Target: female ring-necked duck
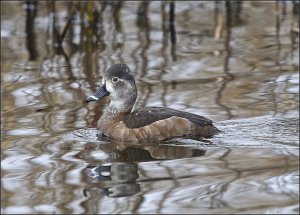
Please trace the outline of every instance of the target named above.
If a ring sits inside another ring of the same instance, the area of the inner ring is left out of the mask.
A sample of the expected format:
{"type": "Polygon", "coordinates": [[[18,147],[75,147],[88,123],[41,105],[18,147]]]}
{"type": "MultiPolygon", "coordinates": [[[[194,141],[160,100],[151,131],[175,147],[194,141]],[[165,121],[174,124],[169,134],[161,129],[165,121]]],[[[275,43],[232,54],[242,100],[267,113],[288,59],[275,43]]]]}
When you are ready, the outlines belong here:
{"type": "Polygon", "coordinates": [[[175,110],[170,108],[156,107],[147,107],[131,112],[137,97],[137,90],[134,77],[132,72],[126,64],[121,64],[120,63],[112,66],[103,74],[102,85],[94,95],[89,97],[86,102],[96,101],[106,96],[110,96],[111,101],[108,107],[104,112],[98,122],[98,127],[101,133],[108,137],[119,141],[134,142],[152,142],[187,136],[208,137],[212,136],[220,131],[212,124],[212,121],[202,116],[182,111],[175,110]]]}

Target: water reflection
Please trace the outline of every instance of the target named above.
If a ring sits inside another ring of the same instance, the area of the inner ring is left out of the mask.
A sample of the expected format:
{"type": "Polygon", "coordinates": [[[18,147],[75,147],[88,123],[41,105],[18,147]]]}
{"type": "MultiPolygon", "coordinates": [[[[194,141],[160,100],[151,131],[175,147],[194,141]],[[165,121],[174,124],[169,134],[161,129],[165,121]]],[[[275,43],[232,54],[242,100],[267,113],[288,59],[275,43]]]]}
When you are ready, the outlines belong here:
{"type": "MultiPolygon", "coordinates": [[[[225,45],[226,55],[224,65],[224,72],[226,76],[217,94],[217,96],[216,103],[226,111],[228,118],[228,119],[232,119],[233,115],[232,112],[228,106],[222,103],[222,95],[224,90],[226,90],[228,84],[235,79],[235,75],[230,72],[230,68],[229,65],[232,52],[230,44],[231,40],[231,33],[234,20],[235,20],[239,19],[238,15],[240,11],[240,7],[235,7],[241,3],[226,1],[226,21],[227,27],[225,45]],[[233,11],[235,12],[236,16],[233,16],[233,11]]],[[[218,38],[220,33],[218,32],[221,30],[217,30],[217,27],[222,24],[217,23],[215,33],[215,38],[218,38]]],[[[217,16],[222,16],[218,14],[220,10],[215,10],[217,16]]],[[[221,7],[217,5],[217,8],[221,7]]],[[[220,19],[219,17],[218,22],[220,19]]]]}
{"type": "MultiPolygon", "coordinates": [[[[187,158],[205,156],[205,150],[189,148],[180,146],[162,145],[149,145],[145,147],[139,145],[129,146],[108,144],[100,147],[101,151],[106,152],[108,157],[100,162],[102,164],[92,163],[94,164],[87,167],[87,175],[94,180],[89,180],[89,182],[94,184],[88,189],[101,187],[99,193],[111,197],[121,197],[134,195],[141,191],[140,184],[141,180],[139,178],[138,167],[138,163],[145,162],[169,160],[187,158]]],[[[90,191],[86,190],[87,194],[90,191]]]]}
{"type": "Polygon", "coordinates": [[[299,2],[279,1],[268,2],[256,1],[175,2],[94,1],[90,2],[27,1],[24,9],[24,3],[3,1],[1,17],[1,47],[2,55],[1,84],[2,88],[1,137],[1,201],[1,213],[91,213],[218,213],[299,213],[299,208],[299,66],[299,2]],[[82,102],[86,96],[97,89],[103,72],[115,62],[124,62],[135,72],[139,93],[135,109],[145,106],[164,106],[203,115],[214,120],[224,133],[210,140],[214,144],[204,145],[190,139],[179,140],[171,145],[127,145],[113,144],[91,138],[97,129],[80,139],[70,140],[56,137],[78,129],[95,128],[108,99],[86,107],[82,102]]]}
{"type": "MultiPolygon", "coordinates": [[[[113,163],[111,164],[105,164],[94,167],[87,167],[88,172],[88,176],[92,178],[97,180],[97,183],[105,181],[110,183],[106,183],[102,188],[100,193],[109,197],[119,197],[130,196],[135,194],[141,191],[140,187],[136,180],[139,178],[138,171],[138,165],[135,163],[113,163]]],[[[99,185],[96,186],[99,187],[99,185]]],[[[84,191],[87,192],[89,191],[84,191]]]]}
{"type": "Polygon", "coordinates": [[[36,1],[26,1],[25,5],[26,15],[26,35],[27,33],[26,40],[26,46],[28,50],[29,54],[29,61],[34,61],[37,59],[38,55],[37,49],[36,46],[36,39],[34,29],[34,22],[37,14],[37,10],[38,2],[36,1]]]}
{"type": "MultiPolygon", "coordinates": [[[[47,43],[52,49],[43,62],[47,78],[56,72],[61,77],[65,72],[68,79],[74,81],[79,79],[84,73],[85,80],[88,84],[90,91],[96,91],[102,72],[115,62],[126,62],[137,75],[137,79],[141,79],[147,87],[142,87],[142,94],[146,99],[138,98],[137,105],[144,106],[152,101],[147,99],[153,91],[149,82],[153,76],[149,71],[154,70],[156,80],[162,81],[161,106],[167,106],[167,85],[164,80],[170,80],[169,73],[177,69],[171,66],[180,54],[182,44],[176,44],[178,39],[185,35],[182,31],[176,32],[176,25],[181,25],[180,21],[175,21],[176,11],[175,5],[181,3],[173,2],[160,2],[160,11],[159,18],[162,34],[157,34],[157,20],[149,19],[149,10],[156,6],[152,3],[142,1],[137,4],[135,20],[136,28],[129,27],[134,30],[130,35],[124,27],[124,18],[121,12],[129,9],[121,2],[69,2],[63,3],[55,2],[47,3],[47,10],[49,19],[48,26],[48,37],[52,38],[47,43]],[[61,25],[57,8],[63,7],[66,9],[66,19],[61,25]],[[170,58],[165,51],[169,44],[168,33],[170,37],[170,58]],[[162,44],[154,53],[155,58],[151,57],[153,47],[162,44]],[[136,40],[125,38],[132,34],[136,36],[136,40]],[[113,23],[112,28],[106,24],[110,19],[113,23]],[[160,35],[160,43],[156,42],[157,35],[160,35]],[[78,66],[82,61],[82,69],[78,66]],[[166,12],[167,5],[170,10],[166,12]],[[62,26],[60,30],[58,25],[62,26]]],[[[224,60],[223,66],[224,76],[218,78],[214,76],[211,81],[217,83],[217,87],[215,103],[226,114],[228,120],[237,117],[230,102],[228,102],[232,91],[231,86],[235,85],[235,70],[240,69],[245,71],[250,67],[251,72],[261,66],[256,62],[262,59],[256,57],[252,60],[244,56],[243,50],[241,58],[233,56],[238,51],[234,45],[231,35],[237,28],[247,24],[242,16],[248,6],[241,2],[221,1],[214,1],[214,14],[215,20],[214,27],[208,31],[214,32],[214,38],[225,46],[223,50],[214,47],[210,50],[216,57],[220,55],[224,60]],[[236,58],[246,64],[239,68],[230,62],[236,58]],[[223,31],[223,20],[225,20],[226,27],[223,31]]],[[[275,20],[277,49],[276,54],[276,68],[278,76],[285,70],[282,58],[288,57],[281,52],[280,31],[280,23],[284,22],[287,15],[287,5],[275,1],[274,6],[276,13],[275,20]]],[[[189,74],[189,69],[215,67],[209,63],[202,64],[206,61],[205,57],[200,56],[193,67],[192,63],[178,62],[182,66],[182,70],[189,74]]],[[[35,41],[28,36],[28,50],[33,59],[35,55],[35,41]]],[[[279,112],[276,104],[280,103],[273,92],[272,97],[274,116],[279,112]]],[[[177,77],[175,72],[176,79],[172,83],[185,79],[184,73],[177,77]]],[[[34,25],[30,24],[28,28],[28,35],[32,34],[34,25]]],[[[292,44],[295,44],[295,37],[291,33],[292,44]]],[[[95,108],[93,111],[97,116],[100,112],[95,108]]],[[[189,77],[189,83],[197,77],[189,77]]],[[[249,82],[247,78],[244,84],[246,88],[249,82]]],[[[205,46],[204,42],[200,41],[198,45],[205,46]]],[[[200,38],[206,33],[199,33],[200,38]]],[[[239,35],[234,39],[239,42],[239,35]]],[[[34,20],[29,18],[29,12],[27,21],[34,20]]],[[[199,76],[203,81],[206,77],[199,76]]],[[[294,10],[296,2],[292,4],[294,10]]],[[[193,21],[189,16],[187,20],[193,21]]],[[[268,57],[262,55],[263,59],[268,57]]]]}

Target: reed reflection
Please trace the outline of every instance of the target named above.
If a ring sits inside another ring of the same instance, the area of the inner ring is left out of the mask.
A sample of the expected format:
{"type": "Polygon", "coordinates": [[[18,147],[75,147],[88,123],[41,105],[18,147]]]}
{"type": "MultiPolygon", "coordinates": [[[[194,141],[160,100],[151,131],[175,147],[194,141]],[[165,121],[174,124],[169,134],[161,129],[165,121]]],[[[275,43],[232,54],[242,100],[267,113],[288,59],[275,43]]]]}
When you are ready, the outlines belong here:
{"type": "Polygon", "coordinates": [[[52,76],[52,74],[47,74],[50,72],[54,74],[56,71],[56,75],[63,77],[65,73],[68,77],[68,80],[74,81],[75,79],[74,75],[72,71],[72,66],[70,62],[70,54],[67,53],[64,46],[63,47],[63,42],[71,25],[71,21],[73,18],[75,11],[72,3],[68,4],[68,15],[67,22],[63,24],[65,25],[61,31],[58,27],[59,24],[57,20],[56,7],[56,2],[47,2],[48,15],[49,21],[47,24],[47,34],[46,32],[47,43],[46,41],[47,54],[44,58],[43,62],[43,66],[46,71],[43,71],[45,76],[52,76]]]}
{"type": "MultiPolygon", "coordinates": [[[[230,71],[229,65],[232,52],[230,44],[231,40],[231,29],[233,25],[233,20],[234,20],[238,19],[238,15],[233,16],[233,14],[238,14],[240,13],[235,10],[240,10],[241,8],[236,6],[234,2],[229,1],[226,1],[226,17],[227,31],[225,43],[226,55],[224,65],[224,72],[227,76],[224,80],[221,87],[220,88],[217,93],[216,103],[226,111],[229,120],[230,119],[234,116],[233,115],[231,109],[226,105],[223,103],[222,98],[228,84],[235,79],[235,77],[230,71]]],[[[215,34],[215,38],[219,36],[218,34],[220,34],[219,30],[217,29],[220,24],[218,23],[216,26],[215,34]]],[[[221,10],[218,9],[214,11],[217,13],[217,17],[221,15],[218,15],[219,11],[221,10]]],[[[217,8],[220,7],[217,4],[217,8]]],[[[217,19],[218,22],[221,20],[217,19]]]]}
{"type": "Polygon", "coordinates": [[[34,22],[37,14],[37,10],[38,2],[36,1],[27,1],[25,2],[26,18],[26,47],[28,51],[29,55],[29,61],[34,61],[37,59],[38,55],[37,49],[36,46],[36,36],[34,30],[34,22]]]}
{"type": "MultiPolygon", "coordinates": [[[[215,9],[214,11],[215,21],[214,38],[217,40],[221,38],[221,36],[223,28],[223,9],[222,5],[220,1],[215,1],[215,9]]],[[[216,53],[219,54],[219,53],[220,52],[216,53]]]]}
{"type": "Polygon", "coordinates": [[[176,48],[176,37],[175,20],[175,2],[171,2],[170,4],[169,21],[170,34],[171,48],[171,53],[173,61],[176,61],[176,52],[175,54],[176,48]]]}
{"type": "Polygon", "coordinates": [[[150,36],[150,25],[148,16],[149,6],[150,2],[144,2],[144,1],[139,4],[137,12],[136,24],[140,31],[138,33],[138,37],[140,40],[141,58],[142,60],[140,72],[140,76],[141,78],[145,76],[146,74],[147,69],[148,65],[148,60],[147,51],[149,48],[151,43],[150,36]]]}

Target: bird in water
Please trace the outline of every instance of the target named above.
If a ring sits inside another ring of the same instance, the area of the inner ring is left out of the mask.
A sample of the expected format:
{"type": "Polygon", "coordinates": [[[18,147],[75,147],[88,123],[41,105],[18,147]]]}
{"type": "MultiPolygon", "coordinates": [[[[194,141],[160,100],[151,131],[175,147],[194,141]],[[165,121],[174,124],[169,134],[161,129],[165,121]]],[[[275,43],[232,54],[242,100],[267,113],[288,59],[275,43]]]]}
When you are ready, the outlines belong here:
{"type": "Polygon", "coordinates": [[[93,95],[87,98],[85,102],[90,102],[99,100],[104,97],[109,96],[111,101],[109,105],[99,119],[97,127],[103,135],[114,140],[125,142],[132,142],[137,143],[161,141],[181,137],[194,137],[205,138],[210,137],[220,132],[220,130],[214,126],[211,120],[205,117],[191,113],[163,107],[146,107],[132,111],[134,105],[137,97],[137,89],[133,73],[127,65],[119,63],[112,66],[103,74],[102,85],[98,91],[93,95]]]}

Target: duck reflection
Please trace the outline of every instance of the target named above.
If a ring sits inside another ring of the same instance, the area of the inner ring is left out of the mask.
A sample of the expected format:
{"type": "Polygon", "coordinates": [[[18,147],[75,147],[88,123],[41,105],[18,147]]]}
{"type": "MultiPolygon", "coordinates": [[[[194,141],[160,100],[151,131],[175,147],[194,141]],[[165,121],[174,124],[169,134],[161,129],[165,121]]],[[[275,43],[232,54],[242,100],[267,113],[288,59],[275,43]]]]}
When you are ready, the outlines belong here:
{"type": "Polygon", "coordinates": [[[115,198],[119,197],[130,196],[140,192],[141,188],[139,183],[138,162],[144,162],[166,160],[179,159],[193,157],[197,157],[205,155],[205,150],[172,145],[146,145],[141,146],[137,145],[129,145],[110,143],[100,148],[109,156],[99,165],[91,165],[87,167],[87,173],[89,180],[93,187],[96,187],[101,189],[100,193],[106,196],[115,198]]]}
{"type": "Polygon", "coordinates": [[[135,163],[125,163],[119,163],[106,164],[88,168],[88,176],[97,180],[97,182],[111,182],[104,186],[101,190],[101,194],[111,197],[120,197],[133,195],[140,192],[140,187],[137,182],[138,176],[139,178],[138,171],[138,165],[135,163]]]}

